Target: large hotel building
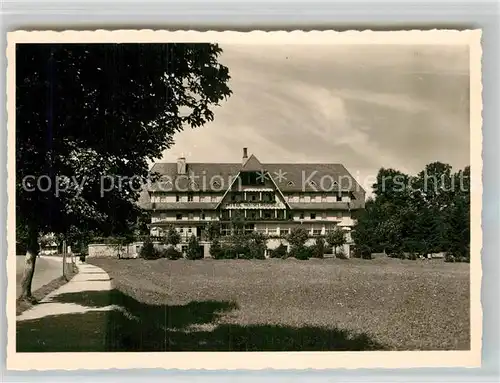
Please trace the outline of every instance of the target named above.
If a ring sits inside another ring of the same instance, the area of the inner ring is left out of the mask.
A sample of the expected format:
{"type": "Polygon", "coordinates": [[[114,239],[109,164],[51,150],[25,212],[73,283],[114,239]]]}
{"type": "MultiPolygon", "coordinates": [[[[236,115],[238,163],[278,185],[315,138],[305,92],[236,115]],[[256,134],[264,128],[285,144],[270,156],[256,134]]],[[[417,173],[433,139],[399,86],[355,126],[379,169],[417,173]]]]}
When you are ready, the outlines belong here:
{"type": "MultiPolygon", "coordinates": [[[[191,163],[180,157],[176,163],[156,163],[150,171],[160,175],[160,179],[148,187],[149,200],[147,206],[151,212],[150,234],[160,238],[169,225],[174,225],[181,235],[184,243],[192,234],[202,238],[203,230],[207,223],[215,220],[220,221],[223,236],[231,233],[231,223],[235,216],[241,217],[246,231],[256,231],[268,235],[268,248],[276,247],[294,226],[300,225],[308,231],[312,240],[317,236],[326,234],[330,230],[339,227],[345,230],[347,242],[345,249],[348,256],[351,242],[350,231],[354,224],[353,215],[357,210],[364,208],[365,200],[365,191],[342,164],[290,163],[261,163],[255,155],[249,155],[244,147],[241,161],[236,163],[191,163]]],[[[204,249],[206,257],[209,249],[204,249]]]]}

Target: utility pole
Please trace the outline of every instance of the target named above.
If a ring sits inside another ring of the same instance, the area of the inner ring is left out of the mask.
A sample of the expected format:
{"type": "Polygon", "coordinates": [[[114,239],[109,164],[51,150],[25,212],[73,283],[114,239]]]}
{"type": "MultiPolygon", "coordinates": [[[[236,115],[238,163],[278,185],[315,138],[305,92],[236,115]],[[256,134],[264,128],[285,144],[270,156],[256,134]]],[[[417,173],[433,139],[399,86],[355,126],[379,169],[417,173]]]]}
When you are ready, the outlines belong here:
{"type": "Polygon", "coordinates": [[[65,273],[66,263],[66,240],[63,240],[63,271],[63,277],[67,276],[66,275],[65,273]]]}

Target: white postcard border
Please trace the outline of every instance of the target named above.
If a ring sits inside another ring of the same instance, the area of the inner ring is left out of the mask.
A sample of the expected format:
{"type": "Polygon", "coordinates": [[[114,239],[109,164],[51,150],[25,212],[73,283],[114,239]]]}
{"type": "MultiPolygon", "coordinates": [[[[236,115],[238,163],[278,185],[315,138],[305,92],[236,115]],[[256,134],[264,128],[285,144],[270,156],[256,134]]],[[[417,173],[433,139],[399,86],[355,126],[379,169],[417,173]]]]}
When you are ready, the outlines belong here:
{"type": "Polygon", "coordinates": [[[481,367],[482,312],[481,298],[481,260],[482,238],[481,216],[482,206],[482,137],[481,30],[456,31],[452,30],[410,31],[346,31],[342,32],[328,31],[287,31],[267,32],[259,31],[247,32],[120,30],[115,31],[97,30],[93,31],[18,31],[9,33],[7,52],[8,168],[7,241],[8,245],[7,274],[9,281],[7,288],[7,317],[8,329],[7,352],[7,369],[12,370],[67,370],[84,369],[89,370],[145,368],[226,370],[241,369],[247,370],[266,369],[397,368],[435,367],[481,367]],[[127,43],[136,42],[175,42],[215,42],[227,44],[421,44],[464,44],[470,46],[471,123],[470,127],[471,151],[471,284],[471,351],[390,351],[334,352],[211,352],[125,353],[17,353],[15,345],[16,336],[15,323],[15,287],[10,276],[16,276],[15,256],[12,252],[15,247],[15,123],[15,43],[78,42],[96,43],[113,42],[127,43]]]}

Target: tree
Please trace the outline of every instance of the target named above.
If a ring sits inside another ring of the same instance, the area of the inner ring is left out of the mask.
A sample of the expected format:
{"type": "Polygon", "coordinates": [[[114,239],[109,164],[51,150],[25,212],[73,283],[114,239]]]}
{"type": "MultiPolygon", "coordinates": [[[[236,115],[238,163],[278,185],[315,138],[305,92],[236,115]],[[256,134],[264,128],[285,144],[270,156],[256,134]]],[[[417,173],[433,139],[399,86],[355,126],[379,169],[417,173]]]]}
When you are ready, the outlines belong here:
{"type": "Polygon", "coordinates": [[[194,260],[203,258],[203,255],[200,250],[200,246],[198,240],[195,235],[192,235],[189,240],[186,252],[186,258],[189,259],[194,260]]]}
{"type": "Polygon", "coordinates": [[[290,244],[292,248],[300,248],[304,246],[309,236],[307,230],[300,226],[298,226],[291,229],[289,235],[288,233],[287,239],[290,244]]]}
{"type": "Polygon", "coordinates": [[[393,169],[381,169],[374,184],[375,198],[367,201],[363,212],[359,214],[352,236],[355,242],[357,251],[366,254],[374,252],[383,251],[392,256],[402,257],[407,252],[412,258],[434,252],[449,251],[463,258],[468,252],[470,237],[469,229],[470,223],[469,213],[470,209],[470,167],[451,174],[451,165],[435,162],[429,164],[415,176],[409,176],[393,169]]]}
{"type": "Polygon", "coordinates": [[[165,238],[164,237],[165,244],[169,245],[175,248],[181,241],[181,236],[179,232],[171,225],[170,225],[167,230],[165,238]]]}
{"type": "Polygon", "coordinates": [[[143,244],[140,250],[140,257],[147,260],[152,260],[157,259],[161,256],[159,252],[155,247],[149,236],[147,236],[143,242],[143,244]]]}
{"type": "Polygon", "coordinates": [[[139,213],[139,216],[137,220],[137,224],[135,230],[137,236],[149,235],[150,231],[148,226],[151,222],[151,212],[147,210],[144,210],[139,213]]]}
{"type": "Polygon", "coordinates": [[[38,235],[49,232],[66,233],[70,226],[84,226],[109,235],[121,234],[133,227],[142,211],[136,203],[141,189],[150,179],[148,163],[161,157],[163,151],[171,147],[174,134],[187,127],[198,128],[215,117],[212,108],[232,93],[227,85],[230,76],[227,68],[217,61],[222,49],[215,44],[17,44],[16,52],[16,221],[26,228],[26,262],[21,298],[32,300],[31,283],[38,251],[38,235]]]}
{"type": "Polygon", "coordinates": [[[445,249],[451,254],[458,259],[470,260],[470,167],[468,166],[453,175],[455,181],[453,197],[448,205],[443,212],[443,218],[445,230],[445,234],[443,240],[445,249]]]}
{"type": "Polygon", "coordinates": [[[313,249],[313,255],[311,255],[315,258],[323,258],[325,253],[325,239],[321,237],[317,237],[319,238],[316,238],[315,243],[313,249]]]}
{"type": "Polygon", "coordinates": [[[252,258],[259,259],[265,259],[266,243],[266,236],[262,233],[257,232],[253,232],[249,234],[249,239],[248,244],[250,248],[250,251],[252,258]]]}
{"type": "Polygon", "coordinates": [[[215,259],[220,259],[222,256],[223,255],[221,243],[217,237],[214,237],[211,243],[210,250],[210,255],[215,259]]]}
{"type": "Polygon", "coordinates": [[[219,238],[221,233],[221,225],[219,221],[212,221],[208,223],[207,224],[204,230],[204,233],[206,237],[209,241],[212,241],[219,238]]]}
{"type": "Polygon", "coordinates": [[[344,232],[341,228],[337,227],[335,229],[329,232],[326,236],[326,241],[330,247],[333,247],[335,256],[337,253],[337,248],[344,245],[346,242],[344,232]]]}
{"type": "Polygon", "coordinates": [[[246,221],[244,216],[241,212],[235,211],[232,217],[231,218],[231,229],[233,234],[244,234],[245,223],[246,221]]]}

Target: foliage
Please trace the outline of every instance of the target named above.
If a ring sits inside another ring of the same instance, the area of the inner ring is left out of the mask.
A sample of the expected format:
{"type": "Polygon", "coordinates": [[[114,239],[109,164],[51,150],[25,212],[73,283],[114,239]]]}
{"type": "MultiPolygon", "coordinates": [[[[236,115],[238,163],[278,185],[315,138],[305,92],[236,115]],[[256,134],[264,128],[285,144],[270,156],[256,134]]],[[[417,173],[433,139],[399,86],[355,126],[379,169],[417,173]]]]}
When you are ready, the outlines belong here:
{"type": "Polygon", "coordinates": [[[170,260],[175,260],[183,258],[182,252],[173,247],[167,247],[161,251],[161,257],[166,258],[170,260]]]}
{"type": "Polygon", "coordinates": [[[227,238],[233,250],[236,254],[236,258],[249,259],[253,257],[250,250],[249,241],[249,235],[241,233],[234,233],[227,238]]]}
{"type": "Polygon", "coordinates": [[[174,226],[170,225],[166,230],[166,234],[164,238],[164,242],[165,244],[170,245],[174,247],[178,245],[181,241],[182,239],[180,233],[176,230],[174,226]]]}
{"type": "Polygon", "coordinates": [[[135,204],[141,185],[148,177],[148,161],[157,158],[173,144],[173,135],[187,126],[198,127],[213,119],[214,115],[210,108],[230,95],[228,69],[216,61],[222,50],[215,44],[21,44],[16,47],[16,138],[17,205],[20,220],[36,226],[42,231],[62,232],[73,223],[90,222],[106,231],[119,232],[127,229],[128,223],[135,220],[139,211],[135,204]],[[39,187],[30,192],[21,184],[25,176],[48,176],[55,186],[56,176],[73,175],[80,184],[85,181],[82,189],[68,178],[57,192],[53,187],[44,193],[39,187]],[[131,182],[117,182],[102,196],[101,177],[137,177],[131,182]]]}
{"type": "Polygon", "coordinates": [[[186,258],[191,260],[202,259],[204,256],[201,250],[201,248],[197,238],[194,234],[189,239],[186,252],[186,258]]]}
{"type": "Polygon", "coordinates": [[[213,238],[210,248],[210,253],[211,257],[215,259],[219,259],[223,258],[224,253],[219,239],[217,238],[213,238]]]}
{"type": "Polygon", "coordinates": [[[244,216],[241,212],[236,210],[233,215],[232,214],[230,225],[231,223],[231,229],[233,234],[244,234],[245,221],[245,217],[244,216]]]}
{"type": "Polygon", "coordinates": [[[208,223],[207,224],[204,230],[204,234],[206,238],[208,241],[212,241],[219,238],[221,233],[221,223],[218,221],[212,221],[208,223]]]}
{"type": "Polygon", "coordinates": [[[232,93],[227,85],[230,77],[228,69],[219,63],[218,59],[222,51],[218,45],[205,43],[131,44],[17,44],[16,50],[16,219],[22,225],[28,227],[30,254],[36,253],[36,238],[39,233],[66,233],[70,226],[89,228],[106,236],[119,235],[134,229],[143,211],[137,204],[141,188],[151,179],[159,175],[149,175],[149,162],[160,158],[163,152],[172,146],[174,135],[187,127],[198,128],[214,118],[213,108],[232,93]]]}
{"type": "Polygon", "coordinates": [[[285,258],[287,255],[287,246],[281,243],[280,244],[277,248],[273,249],[268,249],[270,257],[271,258],[285,258]]]}
{"type": "Polygon", "coordinates": [[[336,258],[341,259],[348,259],[343,248],[340,248],[336,253],[336,258]]]}
{"type": "Polygon", "coordinates": [[[248,244],[250,248],[252,258],[257,259],[265,259],[266,242],[266,238],[264,234],[256,232],[254,232],[250,234],[249,239],[249,244],[248,244]]]}
{"type": "Polygon", "coordinates": [[[334,248],[334,254],[337,255],[337,248],[343,246],[346,242],[345,235],[344,231],[341,228],[337,227],[335,229],[327,233],[326,237],[325,239],[329,246],[334,248]]]}
{"type": "Polygon", "coordinates": [[[352,246],[351,249],[352,254],[353,258],[370,259],[372,259],[372,252],[367,248],[361,245],[362,246],[355,244],[357,245],[352,246]]]}
{"type": "MultiPolygon", "coordinates": [[[[110,242],[109,242],[111,246],[113,246],[116,250],[118,254],[118,258],[121,258],[125,250],[123,249],[126,248],[127,253],[129,250],[128,246],[135,240],[134,236],[130,232],[125,235],[126,236],[116,237],[111,237],[109,238],[110,242]]],[[[158,256],[159,258],[159,253],[158,256]]]]}
{"type": "Polygon", "coordinates": [[[317,237],[319,238],[316,238],[315,243],[312,248],[312,257],[315,258],[324,258],[325,250],[326,250],[325,243],[325,239],[321,237],[317,237]]]}
{"type": "Polygon", "coordinates": [[[226,237],[226,241],[223,246],[221,254],[218,258],[234,259],[232,258],[249,259],[265,259],[266,238],[263,234],[254,232],[245,234],[240,232],[241,233],[234,233],[230,236],[226,237]]]}
{"type": "Polygon", "coordinates": [[[157,250],[152,241],[148,238],[146,238],[140,250],[139,255],[142,258],[146,260],[152,260],[160,258],[161,256],[160,252],[157,250]]]}
{"type": "Polygon", "coordinates": [[[287,237],[288,242],[289,242],[292,247],[300,247],[304,246],[309,236],[307,230],[300,226],[298,226],[291,229],[290,233],[287,237]]]}
{"type": "Polygon", "coordinates": [[[229,243],[224,243],[222,247],[222,259],[236,259],[238,254],[237,253],[234,247],[229,243]]]}
{"type": "Polygon", "coordinates": [[[307,246],[303,245],[301,246],[293,246],[291,247],[289,256],[295,258],[299,260],[307,260],[313,256],[314,251],[312,246],[307,246]]]}
{"type": "Polygon", "coordinates": [[[415,176],[407,175],[393,169],[380,169],[377,178],[377,182],[373,185],[375,197],[367,201],[365,210],[360,214],[352,234],[358,255],[376,252],[384,252],[392,257],[415,259],[430,253],[446,252],[450,254],[449,259],[470,259],[469,251],[470,235],[470,166],[453,174],[450,165],[437,162],[429,164],[415,176]]]}
{"type": "Polygon", "coordinates": [[[39,240],[39,244],[42,249],[44,248],[51,247],[55,244],[56,246],[57,244],[56,237],[53,235],[48,234],[41,236],[39,240]]]}
{"type": "Polygon", "coordinates": [[[135,229],[136,236],[147,235],[149,235],[150,231],[149,227],[148,226],[151,222],[151,211],[147,210],[144,210],[139,212],[139,214],[138,218],[136,222],[135,229]]]}

